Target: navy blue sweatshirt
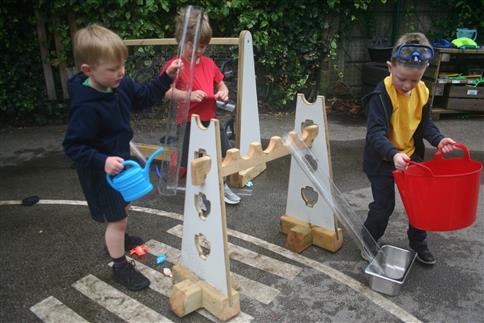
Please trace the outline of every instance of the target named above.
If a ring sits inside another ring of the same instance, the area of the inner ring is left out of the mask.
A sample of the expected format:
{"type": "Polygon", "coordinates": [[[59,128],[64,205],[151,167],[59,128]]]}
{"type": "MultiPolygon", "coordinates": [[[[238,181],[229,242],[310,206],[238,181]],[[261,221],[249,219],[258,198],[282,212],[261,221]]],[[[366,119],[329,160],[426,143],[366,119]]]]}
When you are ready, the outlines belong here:
{"type": "Polygon", "coordinates": [[[63,144],[65,154],[73,160],[78,167],[84,167],[104,169],[106,159],[110,156],[118,156],[124,159],[128,159],[130,150],[129,143],[133,136],[133,132],[130,123],[131,109],[140,109],[152,106],[161,102],[172,81],[166,73],[156,78],[146,85],[142,86],[125,76],[121,81],[119,86],[110,93],[104,93],[83,85],[87,77],[81,72],[72,77],[68,82],[68,87],[70,99],[69,121],[63,144]]]}
{"type": "MultiPolygon", "coordinates": [[[[393,158],[395,154],[399,152],[390,141],[388,136],[393,108],[390,98],[382,81],[377,86],[373,92],[369,94],[363,99],[363,103],[367,117],[367,127],[366,142],[364,152],[364,158],[363,167],[365,172],[369,175],[390,175],[393,168],[393,158]]],[[[424,160],[425,147],[423,141],[424,138],[432,145],[436,147],[444,137],[432,121],[430,117],[430,104],[427,102],[423,109],[422,115],[422,119],[413,136],[415,147],[414,157],[420,160],[424,160]]]]}

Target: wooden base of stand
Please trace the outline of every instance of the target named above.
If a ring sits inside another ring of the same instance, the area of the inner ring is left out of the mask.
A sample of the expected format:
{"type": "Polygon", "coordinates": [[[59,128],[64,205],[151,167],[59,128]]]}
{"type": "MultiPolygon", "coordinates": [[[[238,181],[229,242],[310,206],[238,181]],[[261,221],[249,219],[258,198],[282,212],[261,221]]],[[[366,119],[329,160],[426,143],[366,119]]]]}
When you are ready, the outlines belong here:
{"type": "Polygon", "coordinates": [[[316,226],[287,215],[283,215],[280,219],[280,228],[281,232],[287,235],[286,248],[294,252],[300,253],[308,247],[314,245],[329,251],[334,253],[342,247],[343,240],[343,236],[341,228],[337,228],[337,232],[331,231],[321,227],[316,226]]]}
{"type": "Polygon", "coordinates": [[[240,300],[238,292],[232,289],[230,297],[224,294],[206,282],[201,280],[194,274],[179,263],[172,268],[173,274],[173,285],[170,298],[170,305],[171,309],[177,316],[182,317],[201,308],[204,308],[218,319],[222,321],[225,321],[234,317],[240,313],[240,300]]]}

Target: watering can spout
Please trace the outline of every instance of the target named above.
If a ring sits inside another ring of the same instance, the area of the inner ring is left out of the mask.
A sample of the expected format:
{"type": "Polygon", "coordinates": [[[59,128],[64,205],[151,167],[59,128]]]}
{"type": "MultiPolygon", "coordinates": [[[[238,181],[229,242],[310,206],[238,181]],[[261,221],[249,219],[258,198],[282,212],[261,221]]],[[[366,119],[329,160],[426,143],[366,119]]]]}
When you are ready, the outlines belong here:
{"type": "Polygon", "coordinates": [[[161,147],[157,150],[150,156],[145,165],[144,171],[144,175],[147,177],[149,177],[150,167],[152,162],[155,158],[158,155],[164,151],[164,149],[165,148],[161,147]]]}

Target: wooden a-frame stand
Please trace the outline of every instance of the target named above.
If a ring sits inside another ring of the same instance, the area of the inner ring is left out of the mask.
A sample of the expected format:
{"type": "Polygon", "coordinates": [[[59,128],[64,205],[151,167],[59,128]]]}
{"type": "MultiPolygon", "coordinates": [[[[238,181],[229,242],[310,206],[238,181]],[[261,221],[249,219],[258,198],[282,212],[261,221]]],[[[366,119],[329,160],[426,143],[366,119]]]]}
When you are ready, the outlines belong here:
{"type": "MultiPolygon", "coordinates": [[[[258,106],[252,36],[249,31],[245,30],[240,33],[239,38],[211,38],[210,45],[224,45],[231,46],[238,45],[239,49],[238,56],[238,65],[237,94],[235,124],[235,131],[236,147],[240,149],[242,154],[246,154],[250,143],[255,142],[260,142],[260,130],[258,106]]],[[[249,181],[257,176],[266,169],[266,164],[260,164],[249,169],[244,169],[230,177],[230,181],[233,186],[242,187],[249,181]]],[[[163,39],[141,39],[125,40],[124,43],[128,46],[142,46],[177,45],[175,38],[165,38],[163,39]]],[[[139,151],[147,158],[153,154],[160,146],[156,145],[143,143],[137,143],[136,145],[139,151]]],[[[169,160],[172,152],[168,146],[166,151],[158,155],[155,159],[162,160],[169,160]]]]}
{"type": "MultiPolygon", "coordinates": [[[[208,128],[204,128],[197,115],[192,116],[184,215],[184,227],[180,263],[174,266],[174,283],[170,299],[170,307],[180,318],[202,307],[224,322],[240,312],[240,300],[231,278],[229,262],[225,204],[223,198],[225,177],[287,155],[290,151],[280,137],[272,137],[267,148],[263,151],[260,142],[250,143],[247,156],[241,156],[240,150],[234,148],[227,151],[226,157],[222,160],[218,120],[213,118],[208,128]],[[205,207],[201,207],[202,201],[205,207]]],[[[281,218],[281,227],[289,236],[287,245],[291,247],[297,244],[291,242],[298,235],[290,233],[307,227],[311,228],[311,242],[335,252],[334,244],[341,246],[342,238],[340,228],[336,233],[307,221],[312,221],[323,224],[327,222],[334,223],[327,219],[316,219],[310,215],[303,216],[307,209],[302,209],[301,212],[296,212],[299,218],[286,215],[281,218]],[[314,241],[325,241],[320,243],[314,241]]],[[[316,144],[322,144],[320,128],[325,129],[325,121],[319,122],[317,118],[312,117],[301,124],[300,134],[294,131],[289,133],[288,140],[315,148],[316,144]]],[[[298,199],[308,200],[298,191],[296,196],[290,197],[291,189],[288,194],[288,202],[298,199]]],[[[318,215],[325,218],[333,215],[329,211],[318,215]]],[[[292,180],[290,176],[290,189],[292,180]]]]}
{"type": "MultiPolygon", "coordinates": [[[[299,253],[311,245],[315,245],[332,252],[339,250],[343,242],[342,229],[338,228],[332,209],[313,187],[312,183],[292,156],[289,179],[289,183],[286,207],[286,214],[280,217],[280,231],[287,235],[286,248],[299,253]]],[[[297,99],[295,122],[295,131],[302,133],[303,129],[309,125],[318,125],[322,130],[309,148],[315,157],[318,168],[322,168],[327,175],[331,176],[331,160],[329,154],[329,143],[327,131],[327,122],[324,101],[324,97],[318,96],[315,102],[311,103],[307,102],[303,94],[298,94],[297,99]]]]}
{"type": "Polygon", "coordinates": [[[194,114],[191,121],[191,134],[189,144],[188,168],[184,209],[184,225],[180,263],[173,267],[174,278],[170,301],[170,307],[178,316],[182,317],[200,308],[204,308],[220,320],[225,321],[239,314],[240,310],[239,293],[232,287],[228,249],[225,205],[223,197],[223,177],[220,172],[222,160],[219,127],[219,120],[212,119],[208,128],[204,128],[198,116],[194,114]],[[203,172],[194,175],[194,165],[196,161],[203,161],[203,172]],[[201,207],[202,200],[205,204],[206,208],[201,207]]]}

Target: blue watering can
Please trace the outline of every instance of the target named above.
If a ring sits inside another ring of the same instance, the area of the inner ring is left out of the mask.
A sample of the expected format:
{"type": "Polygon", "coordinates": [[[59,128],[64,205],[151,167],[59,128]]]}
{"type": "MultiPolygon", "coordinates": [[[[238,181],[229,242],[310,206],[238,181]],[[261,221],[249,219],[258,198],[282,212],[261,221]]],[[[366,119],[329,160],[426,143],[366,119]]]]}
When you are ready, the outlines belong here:
{"type": "Polygon", "coordinates": [[[149,193],[153,189],[153,185],[151,184],[149,175],[150,169],[150,164],[157,155],[164,151],[164,147],[161,147],[150,156],[146,163],[145,168],[142,168],[136,161],[128,160],[123,162],[123,166],[133,166],[124,170],[112,178],[109,174],[106,174],[106,178],[111,187],[120,192],[123,198],[127,203],[138,199],[149,193]]]}

